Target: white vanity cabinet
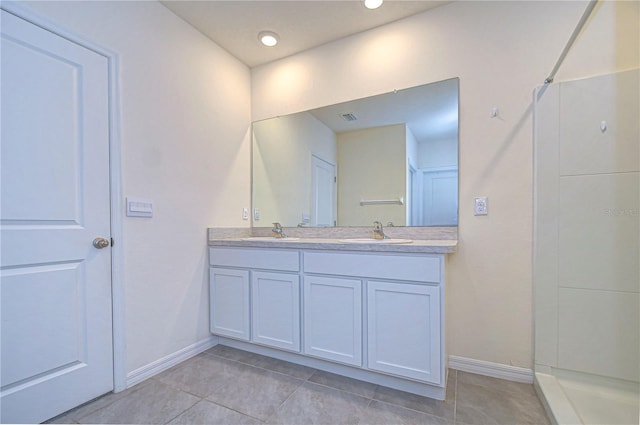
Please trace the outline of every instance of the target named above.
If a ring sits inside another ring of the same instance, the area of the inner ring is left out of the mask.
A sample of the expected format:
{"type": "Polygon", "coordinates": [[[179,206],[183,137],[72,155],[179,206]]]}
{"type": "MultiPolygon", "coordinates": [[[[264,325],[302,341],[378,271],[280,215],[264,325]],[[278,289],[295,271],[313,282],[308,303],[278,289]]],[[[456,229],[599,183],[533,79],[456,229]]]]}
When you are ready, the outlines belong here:
{"type": "Polygon", "coordinates": [[[269,346],[299,352],[300,350],[300,291],[299,276],[285,273],[263,272],[254,271],[251,278],[252,314],[252,341],[269,346]]]}
{"type": "Polygon", "coordinates": [[[220,337],[220,343],[362,380],[442,400],[445,396],[444,309],[444,253],[374,251],[316,248],[290,241],[280,241],[266,247],[210,246],[211,298],[211,332],[220,337]]]}
{"type": "Polygon", "coordinates": [[[368,313],[367,327],[368,343],[368,368],[436,384],[442,383],[441,368],[441,344],[440,287],[423,284],[409,284],[381,281],[369,281],[367,297],[368,313]]]}
{"type": "Polygon", "coordinates": [[[249,272],[245,270],[239,270],[216,267],[210,267],[210,329],[211,333],[247,341],[250,340],[250,324],[249,320],[250,302],[249,272]]]}
{"type": "Polygon", "coordinates": [[[211,247],[209,251],[210,261],[210,329],[213,334],[296,352],[300,352],[300,297],[299,252],[292,250],[270,250],[247,248],[229,248],[211,247]]]}
{"type": "Polygon", "coordinates": [[[332,277],[304,276],[304,333],[305,339],[304,350],[306,354],[351,365],[362,366],[362,280],[332,277]]]}
{"type": "Polygon", "coordinates": [[[443,279],[444,256],[376,253],[366,253],[304,252],[304,273],[332,274],[360,278],[366,288],[366,332],[365,336],[367,356],[366,367],[369,369],[439,385],[442,381],[444,373],[441,288],[443,279]]]}

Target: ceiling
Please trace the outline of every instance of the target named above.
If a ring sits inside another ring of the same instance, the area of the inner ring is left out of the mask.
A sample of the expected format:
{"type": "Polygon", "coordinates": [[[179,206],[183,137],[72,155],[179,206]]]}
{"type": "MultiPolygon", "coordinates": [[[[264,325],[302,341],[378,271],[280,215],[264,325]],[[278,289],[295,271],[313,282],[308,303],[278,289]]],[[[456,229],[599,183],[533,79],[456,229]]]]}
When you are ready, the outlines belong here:
{"type": "Polygon", "coordinates": [[[267,1],[169,0],[160,2],[165,6],[248,66],[253,67],[292,55],[311,48],[410,16],[450,2],[425,0],[418,1],[386,0],[380,8],[373,10],[366,9],[360,0],[335,1],[293,0],[267,1]],[[258,40],[258,33],[265,30],[276,32],[280,37],[280,43],[274,47],[264,47],[258,40]]]}
{"type": "Polygon", "coordinates": [[[427,143],[431,141],[456,139],[458,135],[458,78],[446,80],[402,90],[324,107],[309,111],[313,115],[336,133],[389,125],[404,123],[409,127],[418,143],[427,143]],[[353,114],[357,119],[349,122],[343,118],[343,114],[353,114]]]}

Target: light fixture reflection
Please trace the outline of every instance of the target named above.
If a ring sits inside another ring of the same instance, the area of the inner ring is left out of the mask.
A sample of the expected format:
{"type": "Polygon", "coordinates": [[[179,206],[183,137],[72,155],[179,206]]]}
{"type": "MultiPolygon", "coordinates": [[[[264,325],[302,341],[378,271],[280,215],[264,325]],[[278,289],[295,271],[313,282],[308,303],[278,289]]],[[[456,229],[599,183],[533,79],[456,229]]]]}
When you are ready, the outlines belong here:
{"type": "Polygon", "coordinates": [[[266,46],[271,47],[275,46],[278,42],[278,36],[279,35],[274,32],[268,31],[263,31],[258,34],[258,38],[262,44],[266,46]]]}
{"type": "Polygon", "coordinates": [[[364,1],[365,7],[367,7],[369,9],[375,9],[381,6],[383,2],[383,0],[366,0],[364,1]]]}

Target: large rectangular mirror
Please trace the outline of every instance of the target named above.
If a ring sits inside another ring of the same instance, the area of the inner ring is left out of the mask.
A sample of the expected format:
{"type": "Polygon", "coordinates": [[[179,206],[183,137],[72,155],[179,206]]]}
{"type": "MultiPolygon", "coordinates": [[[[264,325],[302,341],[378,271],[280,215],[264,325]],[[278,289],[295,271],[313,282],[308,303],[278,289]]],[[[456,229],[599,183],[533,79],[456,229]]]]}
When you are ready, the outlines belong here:
{"type": "Polygon", "coordinates": [[[307,226],[368,226],[377,220],[388,226],[456,226],[458,221],[458,102],[459,80],[455,78],[447,80],[253,123],[253,227],[270,227],[272,222],[280,222],[284,227],[307,226]]]}

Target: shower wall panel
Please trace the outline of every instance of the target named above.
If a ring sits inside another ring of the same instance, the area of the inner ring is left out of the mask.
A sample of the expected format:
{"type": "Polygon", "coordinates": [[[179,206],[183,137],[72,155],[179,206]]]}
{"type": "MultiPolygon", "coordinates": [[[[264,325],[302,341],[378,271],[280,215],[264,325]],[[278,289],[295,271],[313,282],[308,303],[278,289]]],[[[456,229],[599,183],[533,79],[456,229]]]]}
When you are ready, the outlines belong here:
{"type": "Polygon", "coordinates": [[[640,313],[640,139],[639,123],[640,71],[635,70],[542,87],[536,94],[536,177],[534,270],[536,325],[536,366],[559,368],[635,382],[639,381],[640,313]]]}
{"type": "Polygon", "coordinates": [[[560,176],[559,191],[559,230],[558,234],[559,252],[559,286],[564,287],[629,292],[638,292],[638,284],[640,277],[638,263],[639,255],[640,219],[634,212],[638,209],[640,185],[637,172],[627,172],[594,175],[560,176]]]}
{"type": "Polygon", "coordinates": [[[638,171],[640,149],[638,139],[640,120],[639,101],[640,91],[637,71],[630,71],[573,81],[559,83],[560,95],[559,121],[560,143],[560,176],[638,171]],[[601,129],[603,121],[606,127],[601,129]]]}

